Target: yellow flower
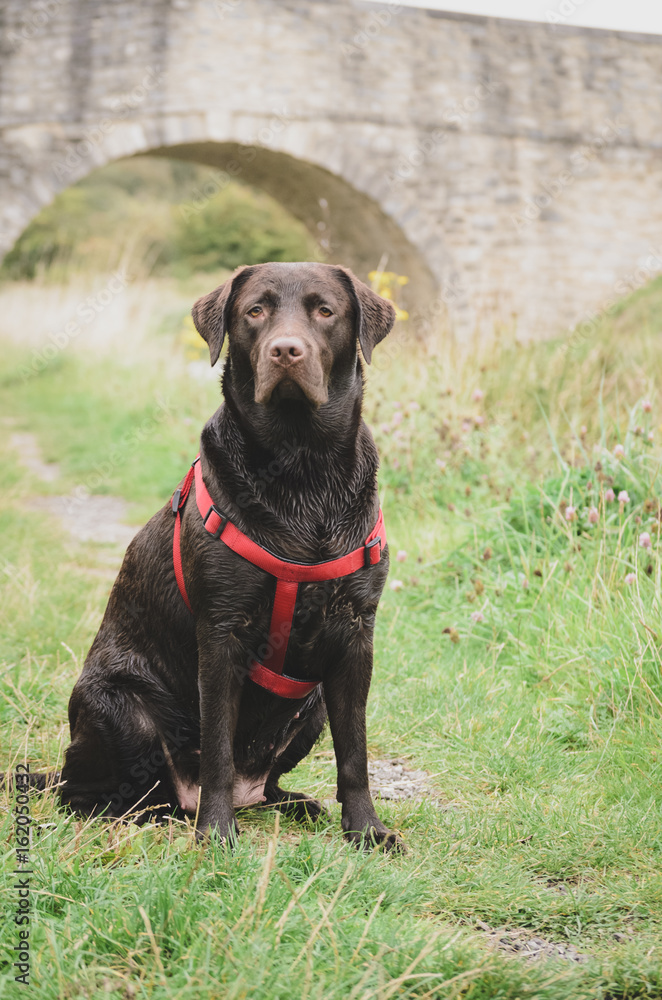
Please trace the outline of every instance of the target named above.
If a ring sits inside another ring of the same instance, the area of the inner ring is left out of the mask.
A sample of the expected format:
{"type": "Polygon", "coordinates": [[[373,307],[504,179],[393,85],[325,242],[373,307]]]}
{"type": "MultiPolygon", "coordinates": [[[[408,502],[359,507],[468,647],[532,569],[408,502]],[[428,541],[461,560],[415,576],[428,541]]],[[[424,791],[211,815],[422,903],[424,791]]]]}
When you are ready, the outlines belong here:
{"type": "Polygon", "coordinates": [[[187,360],[192,361],[203,360],[207,352],[207,346],[195,328],[191,315],[187,315],[184,320],[182,330],[179,337],[180,342],[184,348],[187,360]]]}
{"type": "Polygon", "coordinates": [[[396,320],[404,321],[409,318],[408,312],[400,308],[395,301],[395,292],[396,288],[405,285],[409,282],[409,277],[390,271],[371,271],[368,276],[373,291],[390,301],[394,304],[396,311],[396,320]]]}

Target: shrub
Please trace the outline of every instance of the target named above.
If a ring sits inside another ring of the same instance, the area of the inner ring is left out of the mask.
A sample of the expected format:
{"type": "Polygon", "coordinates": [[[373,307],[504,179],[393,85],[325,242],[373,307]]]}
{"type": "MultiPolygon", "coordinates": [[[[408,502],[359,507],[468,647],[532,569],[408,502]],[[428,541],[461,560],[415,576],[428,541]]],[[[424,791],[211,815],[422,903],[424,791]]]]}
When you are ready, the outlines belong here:
{"type": "Polygon", "coordinates": [[[177,260],[184,263],[191,270],[209,271],[224,268],[231,270],[242,264],[254,264],[270,261],[288,261],[312,259],[317,255],[314,241],[302,224],[270,197],[235,184],[230,184],[203,204],[198,211],[182,215],[177,221],[174,239],[174,253],[177,260]]]}

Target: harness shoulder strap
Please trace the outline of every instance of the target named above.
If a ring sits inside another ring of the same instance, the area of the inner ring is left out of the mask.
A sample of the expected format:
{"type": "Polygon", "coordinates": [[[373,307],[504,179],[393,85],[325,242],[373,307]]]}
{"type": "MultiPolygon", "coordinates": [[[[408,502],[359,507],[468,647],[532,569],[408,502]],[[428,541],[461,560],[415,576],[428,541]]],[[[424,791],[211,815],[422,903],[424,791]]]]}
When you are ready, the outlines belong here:
{"type": "Polygon", "coordinates": [[[300,700],[317,687],[320,682],[297,680],[282,673],[294,616],[299,584],[303,582],[318,582],[340,578],[380,562],[386,541],[383,517],[381,509],[375,526],[362,546],[341,557],[316,564],[295,563],[278,557],[253,541],[224,516],[215,505],[203,481],[199,454],[182,482],[173,495],[171,505],[176,518],[173,536],[173,563],[177,584],[187,608],[192,611],[185,584],[181,556],[181,513],[194,481],[196,486],[196,503],[206,529],[215,539],[221,538],[226,546],[276,579],[276,589],[269,630],[269,641],[266,655],[261,663],[253,661],[248,675],[256,684],[282,697],[300,700]]]}
{"type": "Polygon", "coordinates": [[[173,561],[176,580],[182,597],[188,609],[192,614],[192,610],[186,589],[182,567],[180,538],[181,534],[181,511],[189,494],[195,473],[195,465],[199,460],[199,455],[188,471],[182,483],[175,491],[171,500],[171,505],[175,519],[173,538],[173,561]]]}

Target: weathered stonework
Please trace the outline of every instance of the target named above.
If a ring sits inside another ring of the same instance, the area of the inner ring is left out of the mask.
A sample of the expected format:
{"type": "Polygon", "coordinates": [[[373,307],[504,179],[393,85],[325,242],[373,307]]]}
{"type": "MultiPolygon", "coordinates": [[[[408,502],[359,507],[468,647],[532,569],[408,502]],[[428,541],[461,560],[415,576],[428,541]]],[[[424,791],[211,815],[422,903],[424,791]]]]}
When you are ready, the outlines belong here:
{"type": "Polygon", "coordinates": [[[8,249],[32,217],[62,189],[113,158],[156,151],[205,162],[273,193],[323,240],[330,259],[346,261],[364,272],[388,254],[389,266],[412,277],[412,297],[436,313],[446,305],[459,332],[515,317],[522,336],[538,336],[567,325],[662,267],[662,38],[476,17],[352,0],[140,0],[2,0],[0,7],[0,253],[8,249]]]}

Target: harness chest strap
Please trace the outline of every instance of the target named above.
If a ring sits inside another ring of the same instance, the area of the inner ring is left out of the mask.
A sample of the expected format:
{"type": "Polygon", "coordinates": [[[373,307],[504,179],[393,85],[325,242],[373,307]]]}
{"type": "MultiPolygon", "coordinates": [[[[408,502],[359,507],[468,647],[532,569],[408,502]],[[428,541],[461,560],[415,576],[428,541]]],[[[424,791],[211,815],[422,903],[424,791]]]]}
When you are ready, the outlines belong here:
{"type": "Polygon", "coordinates": [[[181,512],[195,478],[195,492],[197,505],[207,531],[245,559],[276,578],[276,589],[269,630],[268,651],[262,663],[253,662],[249,670],[251,680],[281,697],[299,699],[310,693],[321,682],[297,680],[282,673],[295,609],[299,583],[327,581],[350,575],[362,568],[377,564],[381,559],[386,542],[383,514],[380,510],[376,525],[362,546],[339,558],[315,564],[299,563],[281,559],[253,541],[224,516],[214,504],[202,478],[201,465],[198,455],[181,485],[174,493],[171,504],[176,516],[173,539],[173,561],[177,584],[186,606],[192,611],[185,585],[181,557],[181,512]]]}

